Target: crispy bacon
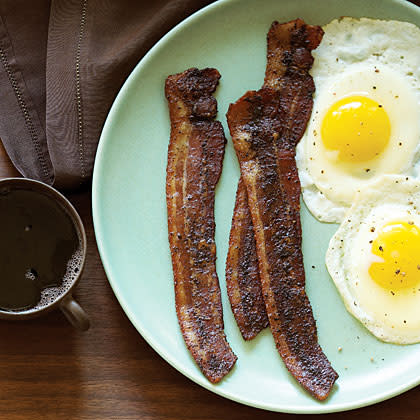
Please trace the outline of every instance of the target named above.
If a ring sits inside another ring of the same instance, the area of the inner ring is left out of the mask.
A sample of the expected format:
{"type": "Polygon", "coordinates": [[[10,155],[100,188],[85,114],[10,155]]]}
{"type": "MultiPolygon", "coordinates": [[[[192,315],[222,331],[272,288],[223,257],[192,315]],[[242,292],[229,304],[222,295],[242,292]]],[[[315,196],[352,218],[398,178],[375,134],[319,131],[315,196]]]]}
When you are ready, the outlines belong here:
{"type": "Polygon", "coordinates": [[[166,189],[169,239],[174,277],[176,309],[179,323],[185,342],[194,359],[206,377],[213,383],[219,382],[232,368],[237,358],[231,350],[223,330],[224,329],[220,289],[215,264],[216,258],[214,208],[215,187],[220,177],[226,140],[221,123],[213,120],[217,112],[217,104],[212,94],[216,89],[220,75],[216,69],[199,70],[194,68],[167,78],[165,88],[166,97],[168,101],[171,123],[171,133],[168,154],[166,189]]]}
{"type": "Polygon", "coordinates": [[[255,235],[261,285],[271,330],[278,350],[287,368],[305,389],[321,400],[326,398],[338,376],[330,364],[318,343],[315,322],[310,304],[305,292],[305,277],[301,247],[300,202],[300,185],[295,160],[295,147],[305,131],[312,108],[314,84],[308,72],[313,62],[311,50],[319,44],[323,33],[321,28],[307,25],[300,19],[281,25],[274,21],[268,35],[268,58],[265,85],[261,90],[248,92],[234,104],[229,107],[227,118],[234,145],[240,164],[242,177],[247,190],[248,200],[255,235]]]}
{"type": "MultiPolygon", "coordinates": [[[[244,339],[249,340],[253,338],[268,325],[266,310],[262,300],[261,286],[258,269],[258,262],[255,247],[252,242],[253,231],[252,222],[247,203],[246,188],[241,179],[238,184],[230,237],[229,250],[226,263],[226,285],[231,306],[238,326],[244,339]],[[243,242],[240,238],[247,238],[247,243],[243,242]],[[246,245],[246,249],[241,248],[246,245]]],[[[273,23],[267,35],[267,60],[265,80],[263,87],[270,87],[279,91],[289,78],[285,75],[288,64],[287,60],[293,59],[298,62],[303,62],[308,59],[308,53],[318,45],[322,38],[323,32],[319,27],[305,25],[303,21],[299,19],[283,24],[273,23]],[[291,40],[290,31],[294,32],[291,40]]]]}
{"type": "Polygon", "coordinates": [[[226,264],[226,282],[228,295],[235,319],[242,335],[245,340],[250,340],[256,336],[260,331],[268,326],[268,320],[262,294],[258,268],[258,264],[254,232],[248,202],[246,189],[241,177],[238,185],[230,235],[229,248],[226,264]]]}
{"type": "MultiPolygon", "coordinates": [[[[321,27],[317,26],[308,25],[301,19],[297,19],[292,21],[280,24],[278,21],[273,22],[267,35],[267,61],[265,78],[263,87],[269,87],[278,90],[286,89],[289,93],[294,92],[299,88],[296,84],[300,77],[302,81],[306,79],[307,87],[306,85],[307,93],[312,99],[312,93],[315,89],[312,79],[308,73],[313,63],[313,58],[310,52],[317,47],[321,41],[324,33],[321,27]]],[[[312,101],[307,106],[310,115],[312,108],[312,101]]],[[[301,127],[305,132],[305,128],[301,123],[301,127]]],[[[289,114],[294,114],[292,109],[289,114]]],[[[305,94],[304,90],[301,95],[305,94]]]]}

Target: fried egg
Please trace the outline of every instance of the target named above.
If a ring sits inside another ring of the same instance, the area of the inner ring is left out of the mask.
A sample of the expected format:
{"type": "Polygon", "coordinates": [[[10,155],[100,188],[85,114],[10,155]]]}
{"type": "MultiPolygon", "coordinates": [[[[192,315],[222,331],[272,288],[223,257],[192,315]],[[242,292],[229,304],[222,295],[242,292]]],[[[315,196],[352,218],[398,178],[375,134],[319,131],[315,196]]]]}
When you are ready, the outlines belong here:
{"type": "Polygon", "coordinates": [[[358,319],[378,338],[384,341],[399,344],[420,343],[420,180],[399,175],[384,175],[356,194],[354,202],[336,233],[331,239],[326,256],[327,268],[341,296],[348,311],[358,319]]]}
{"type": "Polygon", "coordinates": [[[306,132],[298,146],[296,158],[305,203],[315,218],[325,222],[341,222],[356,193],[366,185],[384,174],[404,174],[417,176],[420,170],[420,29],[411,23],[366,19],[343,18],[333,21],[324,27],[325,35],[319,47],[313,52],[314,64],[311,71],[316,87],[313,110],[306,132]]]}

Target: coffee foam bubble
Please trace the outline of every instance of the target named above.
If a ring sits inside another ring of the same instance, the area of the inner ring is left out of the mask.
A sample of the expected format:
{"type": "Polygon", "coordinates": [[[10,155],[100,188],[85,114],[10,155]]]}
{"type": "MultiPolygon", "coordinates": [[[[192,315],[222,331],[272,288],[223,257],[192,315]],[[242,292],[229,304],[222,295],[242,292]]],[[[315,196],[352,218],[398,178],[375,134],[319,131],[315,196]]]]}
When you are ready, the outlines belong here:
{"type": "Polygon", "coordinates": [[[83,261],[83,254],[82,249],[80,243],[78,248],[70,259],[67,264],[67,269],[62,281],[62,282],[59,286],[51,287],[44,288],[41,292],[41,297],[38,303],[27,311],[28,312],[36,311],[44,308],[52,304],[59,298],[69,290],[72,285],[79,275],[83,261]]]}

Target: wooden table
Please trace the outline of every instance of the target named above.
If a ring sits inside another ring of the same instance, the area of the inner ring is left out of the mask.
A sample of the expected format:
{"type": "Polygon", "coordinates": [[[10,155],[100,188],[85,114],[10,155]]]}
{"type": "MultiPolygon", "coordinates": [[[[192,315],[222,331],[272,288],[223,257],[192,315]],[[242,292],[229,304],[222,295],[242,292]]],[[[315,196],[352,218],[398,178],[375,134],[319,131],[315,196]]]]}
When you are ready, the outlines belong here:
{"type": "MultiPolygon", "coordinates": [[[[124,314],[108,283],[97,251],[92,223],[90,191],[69,197],[82,217],[86,228],[88,241],[88,254],[84,276],[76,292],[75,296],[90,315],[92,328],[86,333],[77,332],[68,323],[59,310],[33,321],[21,322],[0,322],[0,420],[56,420],[111,419],[172,420],[179,419],[222,420],[293,419],[294,415],[272,413],[244,406],[218,396],[202,388],[186,378],[163,360],[141,337],[124,314]]],[[[353,411],[329,415],[328,419],[416,419],[420,419],[420,386],[408,392],[383,403],[353,411]]],[[[19,176],[0,145],[0,177],[19,176]]]]}

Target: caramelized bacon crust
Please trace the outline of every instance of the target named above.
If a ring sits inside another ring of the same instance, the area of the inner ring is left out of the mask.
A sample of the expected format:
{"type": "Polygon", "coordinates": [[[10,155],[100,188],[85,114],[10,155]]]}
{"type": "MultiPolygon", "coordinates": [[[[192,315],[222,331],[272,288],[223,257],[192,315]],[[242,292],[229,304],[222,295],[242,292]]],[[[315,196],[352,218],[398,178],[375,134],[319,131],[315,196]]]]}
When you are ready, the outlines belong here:
{"type": "Polygon", "coordinates": [[[227,290],[233,313],[241,333],[245,340],[252,340],[260,331],[268,326],[268,320],[262,294],[258,268],[255,239],[249,207],[246,188],[241,177],[237,189],[235,206],[230,234],[229,249],[226,264],[226,280],[227,290]]]}
{"type": "MultiPolygon", "coordinates": [[[[258,263],[255,246],[251,245],[251,237],[253,233],[252,221],[247,206],[246,187],[240,180],[237,190],[237,198],[233,215],[230,239],[230,245],[226,263],[226,282],[229,299],[235,319],[244,339],[249,340],[253,338],[263,329],[267,326],[267,314],[261,299],[262,294],[258,270],[258,263]],[[246,250],[241,248],[245,245],[240,238],[248,238],[246,250]],[[245,197],[239,201],[238,197],[245,197]]],[[[264,87],[270,87],[276,90],[280,90],[295,78],[294,72],[300,71],[306,72],[311,66],[313,61],[310,51],[316,47],[322,39],[323,31],[318,27],[307,25],[301,20],[297,20],[282,24],[274,21],[267,35],[267,61],[264,87]]]]}
{"type": "Polygon", "coordinates": [[[217,104],[212,94],[216,88],[220,75],[216,69],[208,69],[200,70],[193,68],[182,73],[170,76],[166,79],[165,92],[169,107],[171,126],[171,133],[168,154],[166,189],[169,239],[174,277],[176,309],[179,323],[185,342],[194,359],[206,377],[213,383],[219,382],[232,368],[237,358],[227,342],[224,331],[221,296],[215,264],[216,258],[214,208],[215,187],[220,177],[226,140],[221,123],[213,120],[217,112],[217,104]]]}
{"type": "MultiPolygon", "coordinates": [[[[311,51],[317,47],[321,41],[324,33],[321,27],[317,26],[308,25],[301,19],[297,19],[292,21],[280,24],[278,21],[273,22],[267,35],[267,61],[265,78],[263,87],[269,87],[278,90],[285,88],[288,84],[295,85],[298,78],[307,79],[307,83],[313,84],[312,79],[308,74],[313,62],[311,51]]],[[[311,105],[310,113],[312,108],[312,103],[311,105]]]]}
{"type": "Polygon", "coordinates": [[[248,92],[234,104],[229,107],[227,118],[234,145],[240,164],[242,177],[247,190],[249,206],[254,229],[262,290],[271,329],[278,350],[287,368],[305,389],[321,400],[326,398],[338,376],[330,364],[318,343],[315,322],[310,304],[305,292],[305,277],[301,247],[300,202],[300,185],[295,160],[295,147],[305,131],[312,108],[314,84],[308,72],[313,62],[311,50],[317,46],[322,37],[322,28],[305,25],[303,21],[297,20],[281,25],[274,21],[268,35],[268,58],[265,85],[261,90],[248,92]]]}

